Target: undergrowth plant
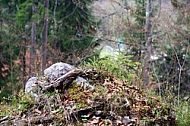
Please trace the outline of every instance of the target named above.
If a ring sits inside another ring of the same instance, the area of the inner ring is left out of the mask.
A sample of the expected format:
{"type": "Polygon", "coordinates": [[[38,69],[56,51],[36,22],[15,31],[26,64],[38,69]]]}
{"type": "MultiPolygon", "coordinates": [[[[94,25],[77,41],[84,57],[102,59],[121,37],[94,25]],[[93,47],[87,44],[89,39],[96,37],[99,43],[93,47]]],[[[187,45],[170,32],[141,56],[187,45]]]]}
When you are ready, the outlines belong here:
{"type": "Polygon", "coordinates": [[[181,100],[179,105],[176,109],[176,113],[178,124],[180,126],[189,126],[190,124],[190,101],[183,101],[181,100]]]}
{"type": "Polygon", "coordinates": [[[178,98],[173,92],[169,90],[165,90],[163,96],[159,96],[159,95],[155,93],[154,94],[150,93],[147,95],[151,95],[158,98],[159,97],[160,101],[164,104],[170,106],[174,111],[174,116],[176,116],[177,120],[178,126],[189,126],[190,124],[190,99],[183,100],[185,99],[180,98],[178,102],[178,98]]]}
{"type": "Polygon", "coordinates": [[[33,98],[31,97],[30,96],[30,95],[25,94],[23,90],[20,90],[20,91],[17,96],[14,96],[12,95],[8,97],[4,97],[2,101],[1,100],[0,109],[0,116],[1,116],[9,115],[9,119],[11,115],[12,117],[13,112],[15,114],[20,114],[26,111],[32,106],[33,106],[35,102],[33,98]]]}
{"type": "Polygon", "coordinates": [[[84,66],[88,67],[92,67],[98,69],[103,72],[106,71],[120,78],[125,79],[129,81],[130,81],[136,77],[139,69],[140,64],[141,66],[140,62],[136,62],[131,60],[132,55],[127,55],[127,56],[121,53],[117,55],[117,57],[108,56],[104,58],[101,58],[93,57],[84,62],[84,66]]]}

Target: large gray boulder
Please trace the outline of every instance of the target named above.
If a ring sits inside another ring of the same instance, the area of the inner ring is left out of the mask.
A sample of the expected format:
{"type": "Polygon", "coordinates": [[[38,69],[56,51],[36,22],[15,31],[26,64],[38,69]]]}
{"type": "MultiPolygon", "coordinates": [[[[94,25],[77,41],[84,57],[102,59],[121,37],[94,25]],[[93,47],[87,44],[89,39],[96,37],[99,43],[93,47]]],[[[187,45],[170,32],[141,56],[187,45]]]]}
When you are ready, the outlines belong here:
{"type": "Polygon", "coordinates": [[[55,80],[61,76],[65,74],[74,69],[75,69],[75,67],[69,64],[61,62],[57,63],[56,63],[52,65],[46,69],[44,71],[44,76],[51,82],[55,80]]]}

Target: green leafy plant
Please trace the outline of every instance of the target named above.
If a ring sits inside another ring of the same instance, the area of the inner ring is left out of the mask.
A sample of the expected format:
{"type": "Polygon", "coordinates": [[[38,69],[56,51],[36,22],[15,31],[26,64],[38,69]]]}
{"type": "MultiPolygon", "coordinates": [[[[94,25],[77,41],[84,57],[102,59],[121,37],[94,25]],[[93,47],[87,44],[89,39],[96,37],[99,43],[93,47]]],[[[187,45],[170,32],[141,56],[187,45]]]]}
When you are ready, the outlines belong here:
{"type": "Polygon", "coordinates": [[[115,60],[113,57],[109,56],[101,59],[96,57],[92,57],[92,58],[87,60],[84,64],[84,66],[93,67],[99,69],[101,71],[106,71],[115,75],[120,78],[124,78],[130,81],[134,78],[136,74],[140,65],[140,63],[135,61],[131,60],[131,56],[129,55],[127,55],[127,56],[121,53],[120,53],[116,56],[115,60]]]}
{"type": "Polygon", "coordinates": [[[24,112],[25,111],[33,105],[34,105],[35,102],[32,96],[31,98],[29,95],[25,94],[23,90],[21,90],[18,95],[18,97],[13,96],[12,103],[13,101],[13,106],[14,106],[16,110],[17,108],[19,112],[20,111],[24,112]]]}

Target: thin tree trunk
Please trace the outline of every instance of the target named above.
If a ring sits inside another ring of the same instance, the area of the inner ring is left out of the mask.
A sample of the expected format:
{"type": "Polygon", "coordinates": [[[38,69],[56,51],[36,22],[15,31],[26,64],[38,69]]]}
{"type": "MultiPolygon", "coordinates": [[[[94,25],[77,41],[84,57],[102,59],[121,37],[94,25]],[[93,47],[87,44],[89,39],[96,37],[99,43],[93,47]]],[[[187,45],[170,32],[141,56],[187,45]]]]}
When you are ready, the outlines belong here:
{"type": "Polygon", "coordinates": [[[45,69],[46,65],[46,58],[47,52],[46,54],[47,46],[47,41],[48,27],[48,12],[49,4],[49,0],[44,0],[44,4],[45,12],[43,24],[43,32],[42,36],[43,34],[42,39],[42,71],[45,69]]]}
{"type": "Polygon", "coordinates": [[[151,0],[147,0],[146,11],[146,19],[145,30],[146,46],[146,51],[144,64],[143,75],[143,88],[147,88],[146,87],[150,82],[149,72],[150,70],[150,64],[151,48],[152,37],[151,30],[151,19],[150,21],[151,15],[151,0]]]}
{"type": "Polygon", "coordinates": [[[22,65],[23,69],[22,73],[22,77],[24,81],[23,82],[22,87],[25,88],[26,78],[25,79],[26,75],[26,44],[28,40],[28,38],[26,34],[25,35],[25,36],[23,44],[21,48],[22,48],[22,65]]]}
{"type": "MultiPolygon", "coordinates": [[[[36,51],[35,46],[36,48],[36,22],[34,22],[32,23],[31,34],[31,42],[30,57],[30,64],[29,75],[30,77],[34,76],[34,67],[35,63],[36,51]]],[[[36,9],[36,5],[37,4],[33,3],[32,10],[33,16],[35,13],[36,9]]]]}

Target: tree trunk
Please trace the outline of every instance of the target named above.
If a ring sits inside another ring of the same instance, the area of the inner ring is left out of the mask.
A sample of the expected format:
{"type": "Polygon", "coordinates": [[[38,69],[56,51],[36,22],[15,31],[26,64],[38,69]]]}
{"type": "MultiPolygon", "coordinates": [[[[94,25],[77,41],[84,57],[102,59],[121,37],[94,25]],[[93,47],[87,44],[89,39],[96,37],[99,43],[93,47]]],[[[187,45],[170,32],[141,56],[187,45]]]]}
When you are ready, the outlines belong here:
{"type": "Polygon", "coordinates": [[[149,72],[150,70],[150,64],[151,48],[152,37],[151,30],[151,19],[150,21],[151,15],[151,0],[147,0],[146,11],[146,19],[145,30],[146,46],[145,44],[146,48],[145,59],[144,63],[143,76],[143,88],[147,88],[146,87],[150,82],[149,72]]]}
{"type": "Polygon", "coordinates": [[[42,42],[42,71],[45,69],[46,65],[46,58],[47,52],[46,54],[47,46],[47,41],[48,27],[48,12],[49,4],[49,0],[44,0],[44,4],[45,12],[43,23],[43,27],[42,42]]]}
{"type": "MultiPolygon", "coordinates": [[[[29,75],[30,77],[34,76],[34,67],[35,63],[36,51],[36,23],[35,20],[32,24],[31,33],[31,42],[30,57],[30,64],[29,75]]],[[[34,15],[36,11],[36,5],[37,4],[33,3],[32,10],[32,14],[34,15]]]]}
{"type": "Polygon", "coordinates": [[[26,51],[26,46],[28,39],[27,35],[25,33],[24,37],[25,35],[23,43],[21,47],[22,51],[22,66],[23,68],[22,73],[22,77],[23,81],[22,88],[25,88],[26,80],[26,53],[27,49],[26,51]]]}

